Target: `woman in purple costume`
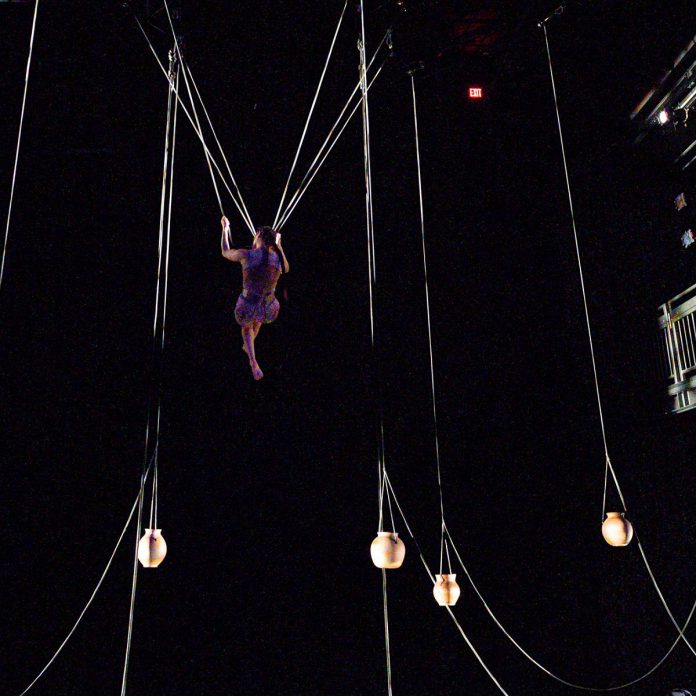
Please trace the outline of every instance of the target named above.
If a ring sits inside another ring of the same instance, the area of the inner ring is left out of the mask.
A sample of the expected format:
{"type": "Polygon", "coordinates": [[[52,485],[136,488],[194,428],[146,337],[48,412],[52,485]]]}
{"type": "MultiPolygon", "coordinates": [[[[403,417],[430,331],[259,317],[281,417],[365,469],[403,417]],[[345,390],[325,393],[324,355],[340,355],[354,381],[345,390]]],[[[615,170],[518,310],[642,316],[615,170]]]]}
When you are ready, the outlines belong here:
{"type": "Polygon", "coordinates": [[[222,216],[221,254],[227,259],[241,264],[243,276],[243,290],[237,301],[235,309],[235,318],[241,329],[244,350],[248,356],[252,374],[255,380],[262,379],[263,373],[258,364],[255,353],[255,341],[262,324],[274,322],[279,312],[279,303],[275,296],[275,288],[281,273],[289,273],[289,265],[281,245],[281,235],[269,227],[257,228],[251,250],[232,248],[229,220],[222,216]]]}

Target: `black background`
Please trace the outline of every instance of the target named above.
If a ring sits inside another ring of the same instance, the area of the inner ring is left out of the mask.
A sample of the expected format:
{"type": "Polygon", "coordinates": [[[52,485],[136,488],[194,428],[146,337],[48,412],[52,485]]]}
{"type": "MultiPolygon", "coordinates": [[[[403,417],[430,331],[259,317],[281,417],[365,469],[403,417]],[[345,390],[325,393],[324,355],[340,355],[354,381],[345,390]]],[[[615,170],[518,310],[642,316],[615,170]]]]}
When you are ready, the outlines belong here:
{"type": "MultiPolygon", "coordinates": [[[[395,28],[395,55],[371,94],[378,281],[376,304],[378,363],[384,390],[387,465],[401,504],[432,568],[437,562],[439,525],[410,87],[405,65],[424,58],[418,86],[434,345],[447,520],[468,567],[503,624],[539,662],[569,680],[602,687],[635,678],[658,661],[676,636],[635,548],[610,549],[599,534],[604,461],[543,34],[535,23],[556,5],[540,2],[414,4],[395,28]],[[490,48],[437,60],[463,16],[482,8],[503,19],[490,48]],[[483,85],[487,98],[474,104],[465,97],[469,84],[483,85]]],[[[177,152],[160,454],[160,519],[170,552],[160,569],[140,572],[129,684],[131,694],[377,694],[386,692],[380,577],[367,552],[377,526],[375,424],[377,389],[370,362],[361,134],[356,118],[283,232],[292,271],[278,324],[263,329],[257,345],[265,380],[252,382],[231,310],[239,288],[238,269],[219,258],[219,215],[198,140],[181,117],[177,152]]],[[[19,694],[60,643],[97,581],[137,492],[148,398],[166,84],[130,14],[116,2],[66,3],[44,0],[40,8],[5,278],[0,294],[3,491],[2,692],[19,694]]],[[[668,418],[655,350],[656,306],[691,283],[693,262],[675,263],[678,234],[659,227],[675,196],[666,163],[632,147],[631,110],[694,33],[691,3],[576,2],[549,25],[592,315],[610,449],[634,521],[676,617],[684,619],[694,598],[690,413],[668,418]]],[[[182,7],[188,57],[256,223],[271,222],[340,9],[339,4],[266,1],[182,7]]],[[[498,693],[439,606],[401,523],[408,550],[404,568],[389,573],[389,604],[395,694],[498,693]]],[[[135,530],[131,528],[97,599],[60,658],[34,689],[35,694],[118,694],[124,653],[135,530]]],[[[491,622],[461,575],[462,596],[454,612],[485,660],[511,695],[573,693],[526,662],[491,622]]],[[[9,194],[32,5],[0,4],[2,196],[9,194]]],[[[302,159],[306,166],[357,78],[358,16],[351,4],[302,159]]],[[[695,684],[693,655],[681,644],[661,669],[628,694],[659,695],[695,684]]],[[[375,47],[392,9],[368,3],[369,44],[375,47]]],[[[228,200],[237,242],[249,241],[228,200]]],[[[150,28],[163,59],[170,38],[150,28]]]]}

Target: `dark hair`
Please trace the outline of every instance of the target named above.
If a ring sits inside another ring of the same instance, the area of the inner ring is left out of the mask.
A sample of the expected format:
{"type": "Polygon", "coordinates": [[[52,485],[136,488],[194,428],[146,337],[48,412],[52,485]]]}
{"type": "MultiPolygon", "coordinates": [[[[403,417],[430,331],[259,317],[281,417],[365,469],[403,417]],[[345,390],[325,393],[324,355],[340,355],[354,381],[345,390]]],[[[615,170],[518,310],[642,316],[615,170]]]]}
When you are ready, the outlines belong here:
{"type": "Polygon", "coordinates": [[[276,240],[276,233],[271,226],[261,226],[256,228],[257,238],[260,239],[264,247],[264,264],[269,265],[269,251],[272,250],[276,251],[280,259],[281,274],[284,272],[282,258],[277,248],[275,240],[276,240]]]}
{"type": "Polygon", "coordinates": [[[268,226],[256,227],[257,236],[263,243],[265,247],[269,248],[275,247],[275,238],[276,234],[272,227],[268,226]]]}

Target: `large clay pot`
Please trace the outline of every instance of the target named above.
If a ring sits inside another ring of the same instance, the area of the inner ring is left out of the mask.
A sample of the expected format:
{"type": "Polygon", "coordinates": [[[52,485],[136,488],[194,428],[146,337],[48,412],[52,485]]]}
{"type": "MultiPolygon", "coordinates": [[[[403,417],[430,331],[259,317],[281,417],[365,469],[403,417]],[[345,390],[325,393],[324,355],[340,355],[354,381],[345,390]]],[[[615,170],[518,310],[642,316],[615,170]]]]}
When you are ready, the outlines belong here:
{"type": "Polygon", "coordinates": [[[433,594],[437,602],[441,606],[454,606],[460,597],[461,591],[456,579],[456,574],[438,574],[433,588],[433,594]]]}
{"type": "Polygon", "coordinates": [[[138,558],[141,564],[147,568],[156,568],[164,559],[167,552],[167,544],[161,534],[161,529],[146,529],[144,534],[139,543],[138,548],[138,558]]]}
{"type": "Polygon", "coordinates": [[[633,528],[630,522],[624,517],[624,513],[614,512],[607,512],[607,517],[602,526],[602,533],[605,540],[610,546],[627,546],[630,542],[633,536],[633,528]]]}
{"type": "Polygon", "coordinates": [[[402,540],[398,538],[398,533],[387,531],[378,532],[378,536],[374,539],[371,545],[370,551],[373,563],[379,568],[394,569],[398,568],[402,565],[405,555],[405,546],[402,540]]]}

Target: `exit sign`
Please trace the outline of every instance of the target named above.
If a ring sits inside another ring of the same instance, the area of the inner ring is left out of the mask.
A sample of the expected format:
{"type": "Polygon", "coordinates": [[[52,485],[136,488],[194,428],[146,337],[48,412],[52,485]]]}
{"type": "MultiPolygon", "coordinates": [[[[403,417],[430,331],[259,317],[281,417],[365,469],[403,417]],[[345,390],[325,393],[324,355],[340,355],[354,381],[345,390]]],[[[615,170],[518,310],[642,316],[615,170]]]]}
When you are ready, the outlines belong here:
{"type": "Polygon", "coordinates": [[[480,87],[469,87],[468,94],[469,98],[474,99],[483,99],[483,89],[480,87]]]}

